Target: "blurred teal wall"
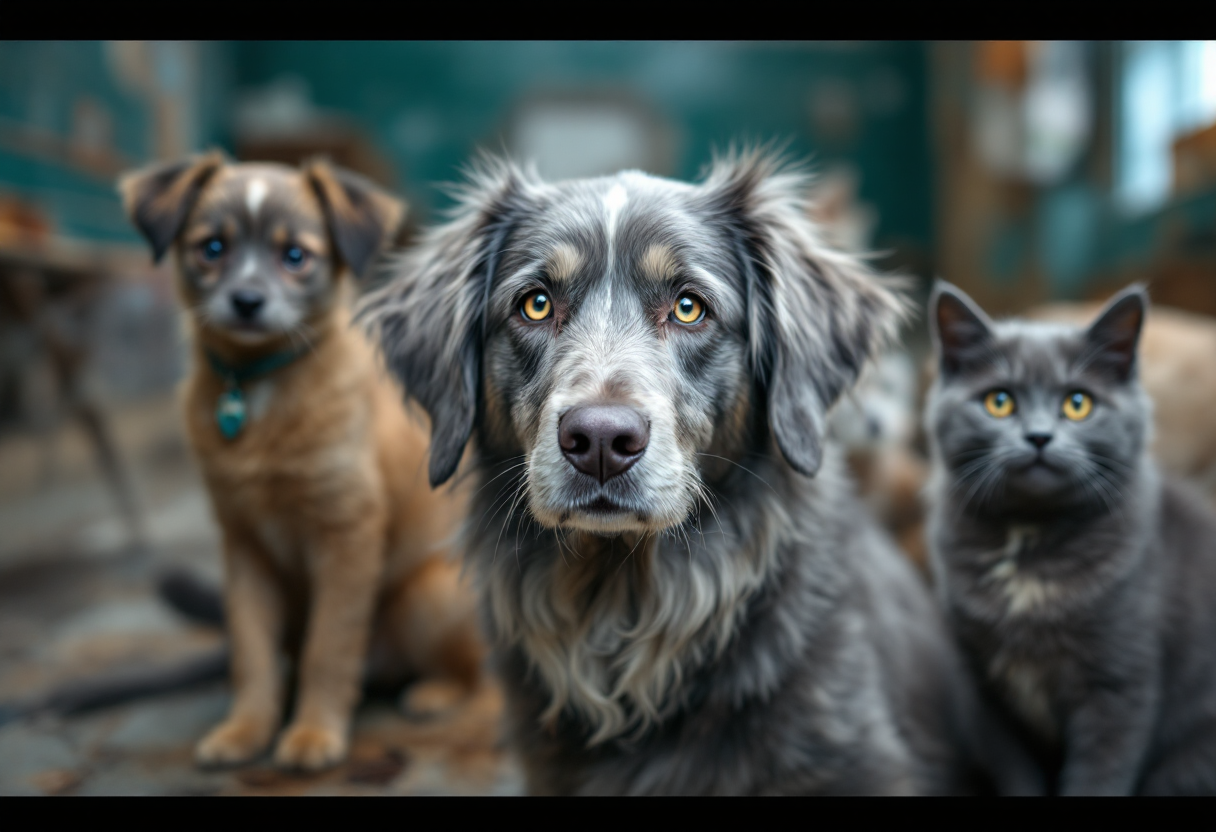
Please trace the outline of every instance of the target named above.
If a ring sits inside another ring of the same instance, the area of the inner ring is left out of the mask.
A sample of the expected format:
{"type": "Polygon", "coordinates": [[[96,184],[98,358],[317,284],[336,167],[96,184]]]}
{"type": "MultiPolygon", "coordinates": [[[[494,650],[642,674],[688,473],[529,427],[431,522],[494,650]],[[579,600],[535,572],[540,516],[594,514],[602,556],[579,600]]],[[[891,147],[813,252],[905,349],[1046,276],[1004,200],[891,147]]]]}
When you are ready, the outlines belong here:
{"type": "MultiPolygon", "coordinates": [[[[934,271],[934,170],[928,96],[928,45],[915,42],[784,43],[596,42],[227,42],[146,44],[144,78],[118,59],[125,53],[110,42],[0,42],[0,190],[38,203],[68,237],[137,242],[114,193],[115,172],[165,154],[155,138],[163,132],[165,99],[177,103],[186,123],[181,152],[217,145],[233,152],[234,112],[245,93],[289,76],[305,80],[315,106],[340,113],[358,125],[397,170],[400,182],[424,221],[447,202],[438,184],[454,181],[476,148],[501,149],[508,117],[529,95],[549,93],[626,93],[661,115],[673,131],[675,177],[694,178],[715,149],[740,140],[786,140],[790,153],[824,168],[843,161],[860,173],[860,198],[877,210],[876,248],[897,251],[897,260],[926,276],[934,271]],[[110,167],[82,165],[71,157],[82,101],[91,101],[103,111],[110,167]],[[815,114],[834,109],[851,128],[826,130],[815,114]]],[[[1110,185],[1094,175],[1095,164],[1082,164],[1066,180],[1037,194],[1029,215],[1006,218],[983,242],[985,279],[1018,281],[1033,261],[1057,296],[1081,295],[1093,277],[1135,270],[1169,246],[1211,252],[1216,195],[1212,190],[1173,201],[1161,210],[1130,219],[1114,209],[1110,185]]],[[[1113,95],[1109,58],[1096,68],[1103,96],[1113,95]]]]}
{"type": "Polygon", "coordinates": [[[28,153],[30,130],[48,132],[67,142],[73,131],[73,109],[83,96],[101,104],[109,118],[114,155],[133,165],[154,159],[155,111],[150,84],[190,105],[192,149],[217,145],[233,151],[232,111],[241,91],[291,74],[307,80],[315,105],[343,112],[362,127],[395,166],[423,216],[446,203],[436,183],[451,182],[477,147],[501,148],[501,132],[511,108],[530,92],[624,91],[647,103],[670,123],[676,140],[676,177],[695,177],[714,149],[738,140],[786,140],[791,154],[824,166],[839,161],[851,162],[860,174],[860,196],[879,212],[876,245],[927,250],[932,242],[931,167],[925,103],[925,47],[918,43],[779,44],[656,42],[246,42],[189,44],[196,56],[191,85],[176,77],[173,49],[151,49],[151,77],[138,89],[117,70],[113,45],[95,42],[0,42],[0,189],[37,199],[66,236],[134,241],[113,191],[113,177],[79,167],[48,152],[28,153]],[[830,135],[817,130],[811,115],[813,98],[826,94],[852,115],[856,129],[830,135]]]}
{"type": "Polygon", "coordinates": [[[499,148],[505,119],[520,97],[535,91],[630,91],[670,121],[677,134],[676,177],[694,178],[714,149],[735,140],[788,140],[791,153],[824,164],[839,160],[853,163],[861,174],[860,195],[880,213],[875,244],[929,248],[932,238],[931,167],[926,105],[926,48],[920,43],[779,44],[662,42],[242,42],[235,45],[236,77],[240,86],[261,85],[287,74],[305,79],[318,106],[348,111],[364,126],[414,189],[426,208],[443,207],[445,200],[432,183],[453,181],[476,147],[499,148]],[[830,94],[836,107],[856,109],[856,129],[843,136],[817,134],[811,115],[813,95],[830,94]]]}
{"type": "MultiPolygon", "coordinates": [[[[155,109],[149,91],[122,78],[109,45],[99,41],[4,41],[0,43],[0,190],[34,201],[54,220],[58,232],[68,237],[135,242],[138,238],[123,215],[114,187],[114,172],[73,163],[68,152],[77,124],[73,116],[82,100],[92,101],[101,112],[104,142],[114,163],[142,164],[154,158],[155,109]]],[[[226,110],[231,93],[229,45],[218,43],[190,44],[197,54],[197,78],[180,77],[183,67],[174,64],[174,49],[152,50],[152,65],[158,86],[170,95],[179,86],[182,104],[190,110],[188,145],[226,144],[226,110]]]]}
{"type": "Polygon", "coordinates": [[[0,46],[0,187],[37,202],[52,216],[61,231],[72,237],[125,239],[133,236],[120,210],[111,181],[55,159],[51,142],[36,139],[41,130],[66,138],[71,134],[72,107],[80,96],[90,96],[104,103],[112,115],[114,148],[134,161],[148,158],[150,151],[147,140],[151,113],[136,96],[119,88],[107,66],[100,42],[5,42],[0,46]],[[33,128],[36,143],[43,146],[38,156],[24,151],[21,145],[29,135],[24,128],[33,128]]]}

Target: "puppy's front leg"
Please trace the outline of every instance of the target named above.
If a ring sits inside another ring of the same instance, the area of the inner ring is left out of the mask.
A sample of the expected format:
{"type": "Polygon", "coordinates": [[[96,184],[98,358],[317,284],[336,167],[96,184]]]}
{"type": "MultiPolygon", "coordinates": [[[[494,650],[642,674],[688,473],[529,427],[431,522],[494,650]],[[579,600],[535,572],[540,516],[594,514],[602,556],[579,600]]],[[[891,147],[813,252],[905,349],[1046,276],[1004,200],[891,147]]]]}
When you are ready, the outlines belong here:
{"type": "Polygon", "coordinates": [[[312,597],[302,655],[296,716],[277,746],[276,762],[286,768],[316,770],[338,763],[346,756],[350,716],[358,698],[372,615],[383,562],[383,535],[367,526],[341,534],[319,535],[316,539],[311,589],[312,597]]]}
{"type": "Polygon", "coordinates": [[[226,532],[224,542],[226,612],[231,649],[231,671],[234,699],[227,719],[211,731],[196,747],[196,760],[201,766],[230,765],[247,761],[257,756],[269,745],[281,718],[283,683],[278,662],[284,612],[282,596],[268,565],[236,535],[226,532]]]}

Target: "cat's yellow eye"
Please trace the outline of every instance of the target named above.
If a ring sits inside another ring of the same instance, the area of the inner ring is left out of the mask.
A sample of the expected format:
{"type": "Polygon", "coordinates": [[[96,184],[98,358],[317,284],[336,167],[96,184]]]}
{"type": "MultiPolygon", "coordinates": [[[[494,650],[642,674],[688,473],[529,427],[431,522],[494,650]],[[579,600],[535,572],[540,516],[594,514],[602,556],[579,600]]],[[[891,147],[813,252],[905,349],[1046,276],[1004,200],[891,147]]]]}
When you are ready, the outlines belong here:
{"type": "Polygon", "coordinates": [[[1005,418],[1014,412],[1015,406],[1014,399],[1011,394],[1003,390],[996,390],[988,393],[984,400],[984,405],[987,412],[992,416],[998,418],[1005,418]]]}
{"type": "Polygon", "coordinates": [[[697,323],[705,316],[705,304],[693,295],[683,295],[678,299],[673,308],[672,314],[678,322],[689,325],[697,323]]]}
{"type": "Polygon", "coordinates": [[[538,291],[532,293],[525,298],[521,306],[521,314],[529,321],[537,322],[547,319],[552,313],[552,303],[546,292],[538,291]]]}
{"type": "Polygon", "coordinates": [[[1069,419],[1075,421],[1084,420],[1093,410],[1093,398],[1087,394],[1079,391],[1070,394],[1065,398],[1062,407],[1063,414],[1069,419]]]}

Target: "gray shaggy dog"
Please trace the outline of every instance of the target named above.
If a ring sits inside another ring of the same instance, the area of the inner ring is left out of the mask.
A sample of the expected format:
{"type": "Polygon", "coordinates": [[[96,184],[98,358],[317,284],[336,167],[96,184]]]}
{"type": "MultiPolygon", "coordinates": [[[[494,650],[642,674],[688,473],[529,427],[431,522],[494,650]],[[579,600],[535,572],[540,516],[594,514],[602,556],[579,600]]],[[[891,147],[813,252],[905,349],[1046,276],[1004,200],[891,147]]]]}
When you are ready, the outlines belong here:
{"type": "Polygon", "coordinates": [[[430,478],[435,487],[452,478],[472,438],[467,469],[478,482],[464,550],[479,582],[486,622],[507,694],[509,733],[533,793],[943,793],[974,786],[961,735],[969,733],[973,704],[939,613],[913,571],[856,503],[837,452],[825,440],[826,413],[897,327],[902,302],[859,261],[827,248],[805,216],[806,177],[765,152],[740,152],[718,159],[698,185],[633,173],[550,184],[507,162],[487,158],[460,192],[455,214],[391,267],[391,280],[366,301],[361,315],[377,334],[388,364],[431,417],[430,478]]]}

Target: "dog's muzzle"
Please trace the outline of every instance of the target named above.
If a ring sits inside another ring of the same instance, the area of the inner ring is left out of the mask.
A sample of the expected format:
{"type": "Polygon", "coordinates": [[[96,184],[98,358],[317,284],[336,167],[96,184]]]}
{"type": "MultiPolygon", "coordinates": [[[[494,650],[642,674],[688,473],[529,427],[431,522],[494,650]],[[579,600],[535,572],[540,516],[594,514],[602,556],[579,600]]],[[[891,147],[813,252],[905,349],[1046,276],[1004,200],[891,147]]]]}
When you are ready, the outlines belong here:
{"type": "Polygon", "coordinates": [[[571,408],[561,418],[558,425],[559,443],[563,454],[575,469],[596,479],[601,485],[630,469],[643,455],[649,441],[649,424],[642,414],[627,405],[583,405],[571,408]]]}

